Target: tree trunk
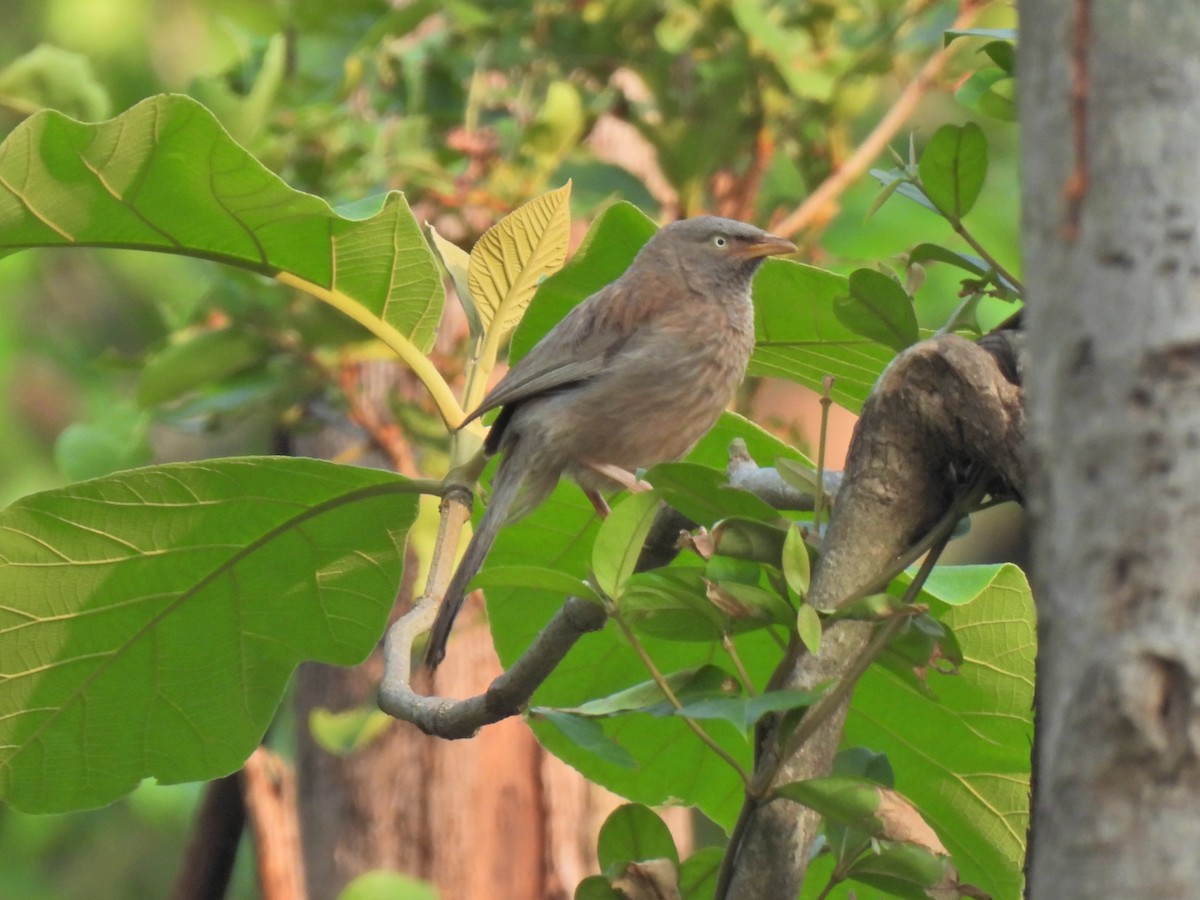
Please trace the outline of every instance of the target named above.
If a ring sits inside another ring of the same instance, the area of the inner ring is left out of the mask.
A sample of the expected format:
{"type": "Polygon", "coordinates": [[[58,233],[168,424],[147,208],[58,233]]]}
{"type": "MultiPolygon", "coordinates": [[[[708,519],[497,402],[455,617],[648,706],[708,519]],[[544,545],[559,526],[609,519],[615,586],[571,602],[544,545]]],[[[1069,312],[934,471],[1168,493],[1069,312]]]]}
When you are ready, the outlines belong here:
{"type": "Polygon", "coordinates": [[[1022,2],[1020,87],[1030,359],[1028,370],[1035,592],[1040,612],[1039,715],[1031,888],[1033,898],[1195,897],[1200,889],[1200,635],[1200,411],[1200,235],[1200,7],[1191,2],[1022,2]]]}

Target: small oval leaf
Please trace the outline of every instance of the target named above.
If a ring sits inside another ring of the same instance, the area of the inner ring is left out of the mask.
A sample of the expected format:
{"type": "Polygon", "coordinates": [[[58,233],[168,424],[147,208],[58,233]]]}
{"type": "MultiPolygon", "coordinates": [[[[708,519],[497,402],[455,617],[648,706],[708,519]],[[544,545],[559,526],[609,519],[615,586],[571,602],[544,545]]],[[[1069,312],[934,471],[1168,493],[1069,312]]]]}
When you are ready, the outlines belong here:
{"type": "Polygon", "coordinates": [[[858,269],[849,278],[850,295],[835,299],[834,311],[839,321],[854,332],[897,350],[902,350],[919,340],[919,328],[912,299],[897,282],[885,274],[869,269],[858,269]]]}
{"type": "Polygon", "coordinates": [[[806,603],[802,603],[797,610],[797,629],[799,637],[809,653],[814,655],[819,654],[822,634],[822,624],[818,613],[815,608],[806,603]]]}
{"type": "Polygon", "coordinates": [[[619,598],[626,582],[633,573],[647,535],[659,508],[660,500],[655,493],[646,492],[630,495],[612,511],[601,526],[593,547],[592,566],[597,584],[603,592],[613,599],[619,598]]]}
{"type": "Polygon", "coordinates": [[[933,202],[941,213],[953,221],[959,220],[969,212],[980,194],[986,175],[988,164],[988,144],[983,131],[973,122],[963,126],[944,125],[936,131],[923,152],[918,166],[922,187],[926,196],[933,202]]]}
{"type": "Polygon", "coordinates": [[[610,866],[635,861],[667,858],[678,864],[679,856],[669,829],[657,815],[647,807],[640,804],[630,803],[617,808],[606,820],[600,830],[597,849],[601,870],[607,870],[610,866]]]}
{"type": "Polygon", "coordinates": [[[807,545],[798,526],[792,525],[788,530],[783,544],[782,557],[782,569],[788,585],[801,600],[807,595],[811,577],[811,563],[807,545]]]}

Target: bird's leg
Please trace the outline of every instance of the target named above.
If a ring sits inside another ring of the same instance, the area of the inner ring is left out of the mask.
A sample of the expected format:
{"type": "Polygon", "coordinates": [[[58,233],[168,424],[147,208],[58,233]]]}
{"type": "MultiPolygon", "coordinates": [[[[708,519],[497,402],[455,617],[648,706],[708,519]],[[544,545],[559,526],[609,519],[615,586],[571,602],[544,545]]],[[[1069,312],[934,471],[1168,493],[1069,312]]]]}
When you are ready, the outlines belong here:
{"type": "Polygon", "coordinates": [[[609,506],[604,497],[597,491],[585,489],[584,493],[593,506],[597,514],[602,520],[607,518],[611,511],[609,506]]]}
{"type": "Polygon", "coordinates": [[[582,464],[626,488],[632,493],[644,492],[652,489],[652,485],[625,469],[611,464],[585,460],[582,464]]]}

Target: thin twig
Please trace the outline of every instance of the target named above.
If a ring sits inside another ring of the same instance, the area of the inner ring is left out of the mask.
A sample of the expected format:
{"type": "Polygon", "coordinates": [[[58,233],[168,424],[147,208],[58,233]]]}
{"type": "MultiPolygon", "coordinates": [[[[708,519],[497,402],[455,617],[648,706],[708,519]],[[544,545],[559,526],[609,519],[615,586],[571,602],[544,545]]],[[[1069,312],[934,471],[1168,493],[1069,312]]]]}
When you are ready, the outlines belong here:
{"type": "MultiPolygon", "coordinates": [[[[821,183],[798,208],[772,227],[772,232],[785,237],[790,237],[833,217],[826,213],[827,208],[856,181],[863,175],[912,115],[921,99],[935,81],[953,50],[952,46],[939,49],[931,56],[872,131],[844,162],[821,183]]],[[[971,0],[963,0],[959,13],[950,29],[957,30],[969,27],[983,7],[971,0]]]]}
{"type": "Polygon", "coordinates": [[[732,639],[728,633],[724,633],[721,638],[722,646],[731,660],[747,694],[752,697],[758,696],[747,670],[742,662],[732,639]]]}
{"type": "Polygon", "coordinates": [[[815,535],[819,540],[821,533],[821,515],[823,510],[824,492],[824,474],[829,415],[832,403],[831,391],[834,381],[833,377],[828,375],[823,378],[820,400],[821,413],[818,440],[818,449],[814,495],[813,526],[815,535]]]}
{"type": "Polygon", "coordinates": [[[1021,281],[1014,276],[1002,265],[990,253],[966,228],[960,220],[947,219],[955,233],[965,241],[990,267],[1020,295],[1024,296],[1024,289],[1021,281]]]}

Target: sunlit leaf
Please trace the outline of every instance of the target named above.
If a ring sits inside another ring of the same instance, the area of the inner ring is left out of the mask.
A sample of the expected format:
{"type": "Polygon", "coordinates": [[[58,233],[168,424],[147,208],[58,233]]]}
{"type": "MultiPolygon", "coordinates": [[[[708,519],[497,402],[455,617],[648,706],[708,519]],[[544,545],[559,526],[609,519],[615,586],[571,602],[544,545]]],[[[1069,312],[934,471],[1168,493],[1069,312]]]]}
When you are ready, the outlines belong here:
{"type": "Polygon", "coordinates": [[[931,669],[928,678],[937,702],[880,665],[871,667],[857,685],[846,727],[845,743],[886,751],[902,787],[947,845],[964,877],[998,898],[1020,896],[1028,815],[1035,637],[1034,608],[1025,576],[1014,565],[966,567],[935,567],[919,598],[955,633],[965,660],[956,675],[943,675],[931,669]]]}
{"type": "Polygon", "coordinates": [[[468,276],[470,254],[457,245],[447,240],[430,224],[428,229],[432,245],[453,283],[461,306],[468,321],[469,331],[472,338],[477,339],[483,334],[484,326],[470,291],[468,276]]]}
{"type": "Polygon", "coordinates": [[[357,876],[338,895],[337,900],[437,900],[439,894],[431,884],[394,871],[372,870],[357,876]]]}
{"type": "Polygon", "coordinates": [[[348,755],[366,746],[390,729],[395,723],[395,719],[385,713],[373,703],[369,706],[362,706],[340,711],[335,711],[323,708],[315,708],[309,713],[308,728],[314,741],[328,753],[340,756],[348,755]]]}
{"type": "Polygon", "coordinates": [[[811,562],[807,545],[799,528],[794,525],[788,528],[782,549],[782,567],[787,584],[798,597],[803,598],[807,595],[811,578],[811,562]]]}
{"type": "Polygon", "coordinates": [[[569,239],[569,206],[570,182],[561,188],[534,198],[501,219],[481,237],[472,249],[468,269],[469,290],[485,330],[497,329],[500,335],[508,333],[521,318],[541,280],[561,267],[565,258],[569,239]]]}
{"type": "Polygon", "coordinates": [[[400,578],[403,542],[417,506],[413,485],[395,474],[304,459],[247,458],[145,468],[23,498],[0,513],[0,791],[14,807],[42,813],[109,803],[148,776],[165,783],[211,779],[237,769],[262,737],[293,667],[306,658],[349,666],[365,657],[382,633],[400,578]]]}
{"type": "Polygon", "coordinates": [[[810,654],[817,655],[820,650],[822,631],[822,625],[820,617],[816,609],[807,603],[801,603],[797,610],[796,628],[801,641],[810,654]]]}
{"type": "Polygon", "coordinates": [[[626,581],[633,572],[647,535],[659,508],[660,501],[657,495],[649,492],[630,495],[618,504],[601,526],[594,545],[592,565],[597,584],[604,593],[613,598],[619,598],[626,581]]]}
{"type": "Polygon", "coordinates": [[[546,99],[523,136],[522,150],[531,155],[541,169],[548,172],[554,168],[568,152],[576,146],[587,122],[579,90],[568,80],[557,80],[550,83],[546,89],[546,99]]]}
{"type": "Polygon", "coordinates": [[[101,80],[97,77],[90,60],[83,55],[50,45],[42,44],[10,62],[0,71],[0,105],[10,109],[31,113],[43,108],[53,109],[84,119],[100,119],[110,113],[110,100],[101,80]]]}
{"type": "Polygon", "coordinates": [[[85,125],[48,110],[23,121],[0,145],[0,256],[33,247],[99,246],[158,251],[210,259],[249,269],[300,287],[311,285],[322,299],[339,302],[343,311],[361,320],[380,319],[423,352],[431,347],[444,299],[436,266],[402,194],[393,193],[371,203],[361,218],[347,218],[334,212],[324,200],[292,189],[236,144],[206,109],[187,97],[172,95],[149,98],[109,122],[85,125]]]}
{"type": "Polygon", "coordinates": [[[844,276],[783,260],[767,260],[754,282],[754,298],[756,313],[756,345],[749,368],[751,375],[778,377],[796,381],[820,393],[826,376],[834,376],[833,399],[850,410],[857,411],[885,366],[894,355],[892,351],[846,327],[837,317],[834,307],[836,299],[847,293],[847,282],[844,276]]]}

